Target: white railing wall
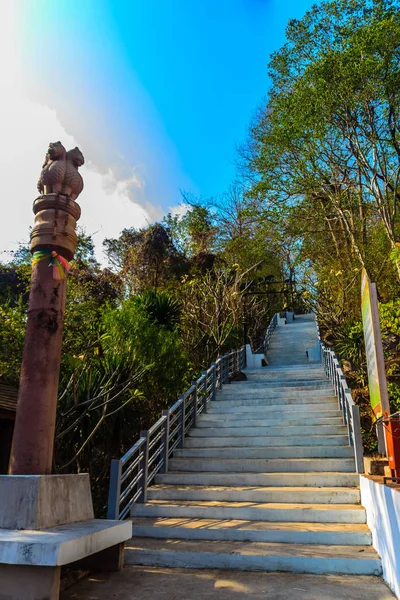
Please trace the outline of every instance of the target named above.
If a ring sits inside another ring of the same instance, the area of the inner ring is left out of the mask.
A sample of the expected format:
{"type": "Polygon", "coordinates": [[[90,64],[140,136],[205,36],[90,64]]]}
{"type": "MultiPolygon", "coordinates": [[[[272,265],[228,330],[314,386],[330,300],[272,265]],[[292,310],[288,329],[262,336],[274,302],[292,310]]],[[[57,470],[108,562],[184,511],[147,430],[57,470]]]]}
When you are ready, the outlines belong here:
{"type": "Polygon", "coordinates": [[[326,374],[332,383],[338,398],[339,408],[342,413],[344,422],[347,428],[349,443],[353,448],[357,473],[364,473],[363,456],[363,449],[360,420],[359,407],[355,404],[338,360],[333,350],[325,346],[319,334],[319,341],[321,352],[321,360],[326,374]]]}

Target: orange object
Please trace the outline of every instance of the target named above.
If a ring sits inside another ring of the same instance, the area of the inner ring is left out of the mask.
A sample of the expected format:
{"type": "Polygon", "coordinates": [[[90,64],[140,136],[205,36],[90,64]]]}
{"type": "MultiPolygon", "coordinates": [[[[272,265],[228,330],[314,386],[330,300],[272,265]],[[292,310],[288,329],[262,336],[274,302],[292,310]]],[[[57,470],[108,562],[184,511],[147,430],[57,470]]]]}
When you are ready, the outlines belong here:
{"type": "Polygon", "coordinates": [[[388,417],[383,419],[386,442],[387,452],[389,467],[392,471],[392,475],[397,478],[400,478],[400,416],[388,417]]]}

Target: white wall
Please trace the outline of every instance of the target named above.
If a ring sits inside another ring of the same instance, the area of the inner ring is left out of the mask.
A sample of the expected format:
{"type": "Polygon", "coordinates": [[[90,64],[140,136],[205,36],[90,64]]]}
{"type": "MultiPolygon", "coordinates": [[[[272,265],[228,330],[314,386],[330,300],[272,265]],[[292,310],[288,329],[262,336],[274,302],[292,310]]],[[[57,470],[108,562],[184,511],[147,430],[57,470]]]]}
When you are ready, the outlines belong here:
{"type": "Polygon", "coordinates": [[[265,361],[265,357],[264,354],[253,354],[250,344],[246,344],[246,368],[250,369],[261,368],[262,366],[262,362],[263,358],[265,361]]]}
{"type": "Polygon", "coordinates": [[[361,500],[362,505],[366,508],[367,514],[367,523],[372,533],[373,542],[373,546],[382,559],[383,577],[386,582],[394,592],[399,599],[400,597],[400,491],[389,487],[361,475],[360,478],[361,500]]]}

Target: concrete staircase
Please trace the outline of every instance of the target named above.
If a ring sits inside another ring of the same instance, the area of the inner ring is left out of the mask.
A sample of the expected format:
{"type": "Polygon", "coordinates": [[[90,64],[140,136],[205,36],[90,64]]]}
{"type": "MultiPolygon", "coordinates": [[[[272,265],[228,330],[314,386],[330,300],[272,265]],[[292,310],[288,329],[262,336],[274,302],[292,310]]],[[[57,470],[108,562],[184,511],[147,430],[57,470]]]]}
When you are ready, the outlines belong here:
{"type": "Polygon", "coordinates": [[[185,448],[175,452],[167,474],[157,476],[155,485],[148,489],[148,503],[135,505],[133,509],[133,539],[126,544],[126,563],[146,565],[313,573],[377,575],[381,573],[380,559],[371,546],[371,535],[367,527],[365,510],[361,505],[352,449],[348,445],[346,432],[334,393],[320,365],[309,364],[305,350],[316,342],[316,326],[311,314],[297,317],[293,324],[277,327],[268,352],[269,367],[246,372],[249,381],[232,383],[221,391],[185,442],[185,448]]]}

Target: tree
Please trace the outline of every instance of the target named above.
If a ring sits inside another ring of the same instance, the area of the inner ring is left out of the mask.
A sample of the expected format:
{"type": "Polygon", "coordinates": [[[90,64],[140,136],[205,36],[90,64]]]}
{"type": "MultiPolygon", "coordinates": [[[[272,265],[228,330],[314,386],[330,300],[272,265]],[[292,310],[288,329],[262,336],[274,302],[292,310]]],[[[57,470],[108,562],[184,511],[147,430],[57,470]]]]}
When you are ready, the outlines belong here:
{"type": "Polygon", "coordinates": [[[118,269],[131,294],[148,289],[157,290],[169,284],[185,272],[186,264],[185,257],[176,248],[167,229],[160,222],[138,231],[132,229],[124,229],[119,239],[105,239],[104,245],[111,264],[118,269]]]}
{"type": "Polygon", "coordinates": [[[380,223],[383,227],[399,278],[398,246],[400,237],[398,211],[400,166],[399,141],[399,66],[400,14],[395,2],[380,0],[369,2],[358,0],[336,0],[317,5],[299,21],[291,21],[287,29],[287,44],[272,56],[270,74],[273,83],[266,106],[252,128],[250,142],[242,155],[253,178],[251,196],[267,202],[268,206],[288,213],[300,207],[321,215],[326,235],[331,238],[339,255],[343,237],[348,253],[363,267],[373,263],[367,255],[371,237],[380,223]]]}

